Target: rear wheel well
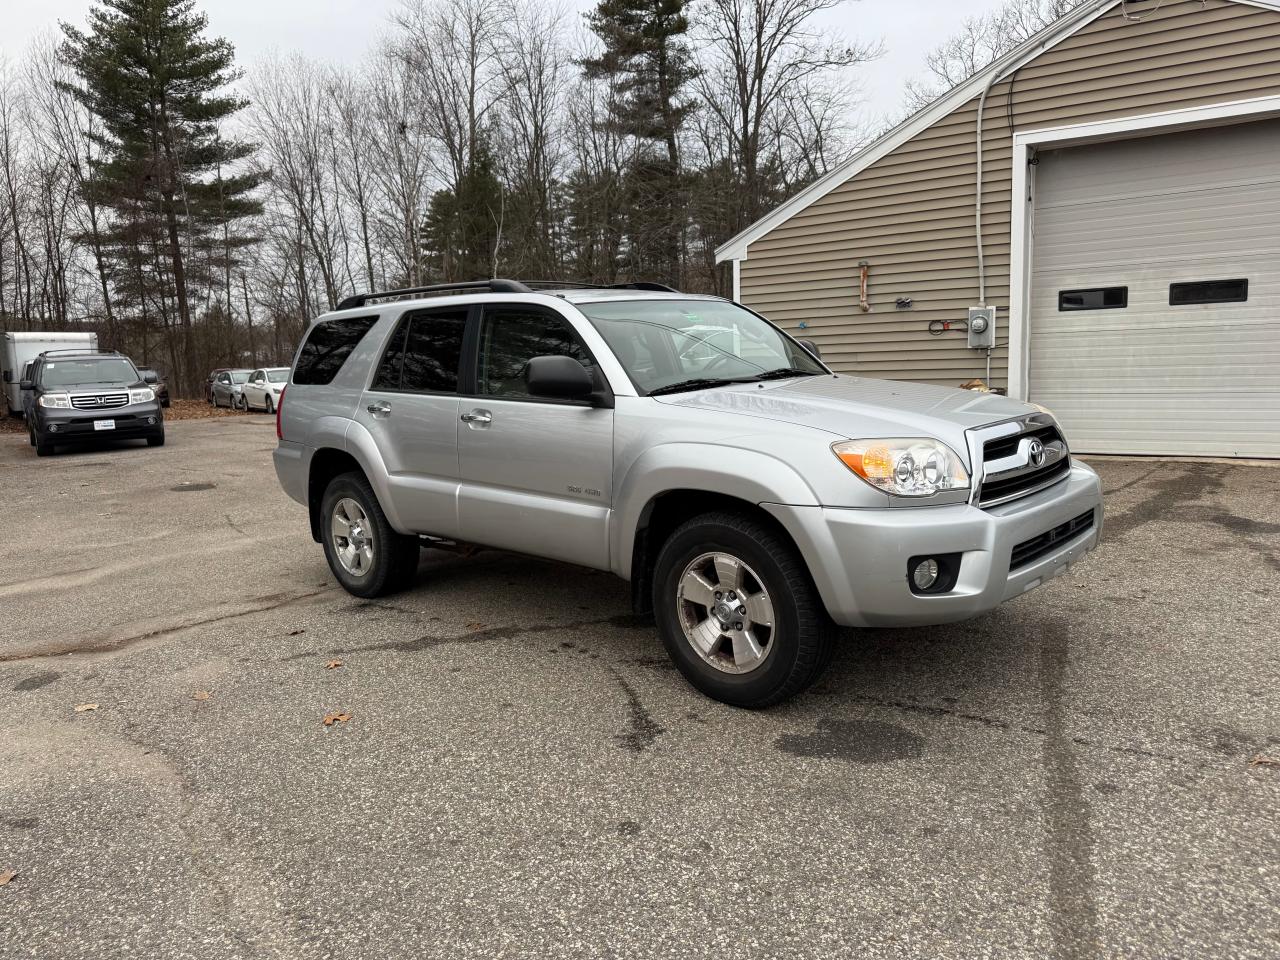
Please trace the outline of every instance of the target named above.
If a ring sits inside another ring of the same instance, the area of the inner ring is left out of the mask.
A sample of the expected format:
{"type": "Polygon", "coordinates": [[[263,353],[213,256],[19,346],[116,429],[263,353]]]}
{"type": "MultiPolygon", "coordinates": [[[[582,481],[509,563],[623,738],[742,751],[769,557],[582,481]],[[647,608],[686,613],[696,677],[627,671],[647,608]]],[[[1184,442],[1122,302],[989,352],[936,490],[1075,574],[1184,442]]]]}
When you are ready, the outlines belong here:
{"type": "Polygon", "coordinates": [[[725,494],[692,489],[679,489],[662,492],[650,500],[641,513],[632,550],[631,593],[633,612],[641,616],[652,616],[653,575],[657,556],[663,544],[677,528],[691,518],[712,512],[730,512],[756,521],[772,529],[790,545],[796,546],[790,534],[778,520],[758,504],[725,494]]]}
{"type": "Polygon", "coordinates": [[[308,506],[312,537],[318,543],[322,542],[320,509],[325,490],[334,478],[343,474],[354,472],[364,476],[363,469],[355,458],[348,453],[332,448],[324,448],[316,451],[311,460],[308,481],[308,506]]]}

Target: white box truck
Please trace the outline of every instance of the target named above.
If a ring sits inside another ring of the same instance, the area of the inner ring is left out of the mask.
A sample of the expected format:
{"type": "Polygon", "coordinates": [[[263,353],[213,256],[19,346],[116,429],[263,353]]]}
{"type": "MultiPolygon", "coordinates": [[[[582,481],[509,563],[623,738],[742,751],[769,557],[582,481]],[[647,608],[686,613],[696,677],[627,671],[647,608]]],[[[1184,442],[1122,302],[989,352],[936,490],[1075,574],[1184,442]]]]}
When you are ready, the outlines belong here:
{"type": "Polygon", "coordinates": [[[93,351],[98,350],[98,338],[95,332],[6,332],[3,336],[3,356],[0,360],[0,377],[3,381],[7,412],[13,416],[21,416],[23,412],[23,402],[19,385],[25,365],[44,351],[59,349],[83,349],[93,351]]]}

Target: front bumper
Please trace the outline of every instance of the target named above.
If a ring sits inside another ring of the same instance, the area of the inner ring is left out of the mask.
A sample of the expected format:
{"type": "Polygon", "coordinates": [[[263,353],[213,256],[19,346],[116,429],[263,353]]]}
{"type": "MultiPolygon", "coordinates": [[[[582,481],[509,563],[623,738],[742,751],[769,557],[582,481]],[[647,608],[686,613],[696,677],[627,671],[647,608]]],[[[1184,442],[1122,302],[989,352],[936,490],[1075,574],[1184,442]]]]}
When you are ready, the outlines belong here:
{"type": "Polygon", "coordinates": [[[1103,523],[1101,486],[1095,471],[1076,462],[1067,478],[1049,489],[998,507],[982,510],[968,504],[881,510],[849,509],[763,504],[788,529],[802,552],[830,615],[843,626],[906,626],[948,623],[977,616],[1065,571],[1099,543],[1103,523]],[[913,594],[908,582],[908,560],[912,557],[960,553],[960,573],[952,590],[937,594],[913,594]],[[1053,545],[1031,562],[1011,570],[1012,549],[1093,510],[1093,527],[1053,545]]]}
{"type": "Polygon", "coordinates": [[[100,440],[145,438],[161,435],[164,429],[163,414],[159,401],[154,401],[100,410],[38,408],[33,428],[42,441],[55,444],[67,444],[100,440]],[[113,421],[113,429],[101,430],[95,429],[95,421],[113,421]]]}

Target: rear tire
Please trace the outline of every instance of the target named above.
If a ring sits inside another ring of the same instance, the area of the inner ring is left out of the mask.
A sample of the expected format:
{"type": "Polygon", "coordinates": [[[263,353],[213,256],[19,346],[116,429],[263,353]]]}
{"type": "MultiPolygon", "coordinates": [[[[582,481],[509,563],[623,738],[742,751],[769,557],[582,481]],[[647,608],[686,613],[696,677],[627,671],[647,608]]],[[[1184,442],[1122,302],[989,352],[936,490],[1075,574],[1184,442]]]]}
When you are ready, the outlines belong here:
{"type": "Polygon", "coordinates": [[[726,511],[694,517],[677,529],[660,549],[655,566],[653,608],[658,631],[673,662],[690,683],[707,696],[731,705],[755,709],[773,706],[807,689],[827,667],[834,653],[838,631],[825,610],[803,560],[793,545],[770,525],[726,511]],[[709,583],[708,605],[691,600],[702,583],[709,583]],[[744,625],[752,639],[735,645],[744,625]],[[737,580],[719,570],[732,570],[734,561],[739,565],[737,580]],[[728,616],[727,624],[716,618],[716,607],[728,616]],[[728,609],[719,607],[719,593],[728,601],[728,609]]]}
{"type": "Polygon", "coordinates": [[[335,477],[327,487],[321,502],[320,526],[325,555],[332,573],[347,592],[362,598],[382,596],[409,588],[416,577],[420,553],[419,538],[396,532],[390,525],[371,486],[362,473],[352,472],[335,477]],[[335,523],[334,517],[341,503],[341,518],[335,523]],[[352,556],[359,552],[361,556],[353,565],[352,556]],[[345,528],[349,535],[344,537],[337,532],[345,528]]]}

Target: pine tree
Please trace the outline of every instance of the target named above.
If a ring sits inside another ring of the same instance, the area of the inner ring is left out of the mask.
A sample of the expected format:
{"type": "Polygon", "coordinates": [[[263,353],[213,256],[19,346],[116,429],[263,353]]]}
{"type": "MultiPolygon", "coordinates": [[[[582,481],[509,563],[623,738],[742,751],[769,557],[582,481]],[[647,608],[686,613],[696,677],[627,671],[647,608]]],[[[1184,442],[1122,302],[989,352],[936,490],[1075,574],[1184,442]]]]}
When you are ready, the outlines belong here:
{"type": "MultiPolygon", "coordinates": [[[[225,89],[239,77],[231,44],[223,38],[206,39],[207,16],[195,10],[195,0],[103,0],[89,12],[86,32],[63,22],[62,56],[81,81],[66,87],[100,122],[93,135],[102,151],[89,176],[89,189],[117,214],[115,249],[120,269],[164,286],[151,294],[153,303],[172,304],[183,343],[179,390],[192,391],[197,381],[192,348],[191,286],[210,277],[209,270],[223,270],[234,249],[228,241],[230,223],[259,213],[262,205],[251,194],[261,181],[260,174],[233,171],[254,152],[252,144],[222,138],[219,127],[248,103],[225,89]],[[149,254],[137,248],[143,233],[163,252],[163,267],[152,259],[150,272],[137,269],[149,254]]],[[[145,311],[148,291],[138,290],[145,311]]]]}
{"type": "Polygon", "coordinates": [[[616,131],[639,141],[639,153],[629,172],[627,193],[631,200],[630,259],[633,270],[642,270],[656,259],[671,282],[680,283],[685,221],[679,135],[695,106],[683,93],[698,72],[687,43],[689,0],[601,0],[586,19],[604,46],[600,55],[580,63],[587,78],[607,81],[612,89],[609,122],[616,131]]]}

